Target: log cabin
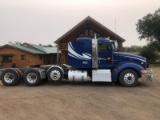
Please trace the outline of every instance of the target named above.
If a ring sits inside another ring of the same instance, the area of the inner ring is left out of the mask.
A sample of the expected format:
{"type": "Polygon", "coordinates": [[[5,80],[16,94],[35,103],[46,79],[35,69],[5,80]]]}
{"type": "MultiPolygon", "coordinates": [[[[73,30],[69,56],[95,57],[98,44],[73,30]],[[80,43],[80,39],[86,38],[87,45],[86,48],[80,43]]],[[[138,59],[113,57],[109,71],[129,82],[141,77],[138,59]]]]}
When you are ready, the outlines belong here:
{"type": "Polygon", "coordinates": [[[56,58],[57,52],[57,48],[55,47],[45,47],[40,45],[36,45],[28,43],[22,43],[24,44],[16,43],[14,44],[12,43],[8,44],[7,44],[0,47],[0,66],[3,67],[19,67],[30,66],[34,66],[44,64],[56,64],[56,62],[57,56],[56,58]]]}

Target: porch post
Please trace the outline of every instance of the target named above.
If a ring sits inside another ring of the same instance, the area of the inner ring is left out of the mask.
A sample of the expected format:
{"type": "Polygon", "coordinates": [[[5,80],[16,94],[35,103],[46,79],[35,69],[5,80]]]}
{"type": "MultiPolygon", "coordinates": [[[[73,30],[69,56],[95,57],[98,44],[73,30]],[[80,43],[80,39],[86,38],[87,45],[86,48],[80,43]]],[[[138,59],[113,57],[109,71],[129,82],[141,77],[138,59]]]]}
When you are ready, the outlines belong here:
{"type": "Polygon", "coordinates": [[[57,44],[57,64],[59,64],[59,44],[57,44]]]}

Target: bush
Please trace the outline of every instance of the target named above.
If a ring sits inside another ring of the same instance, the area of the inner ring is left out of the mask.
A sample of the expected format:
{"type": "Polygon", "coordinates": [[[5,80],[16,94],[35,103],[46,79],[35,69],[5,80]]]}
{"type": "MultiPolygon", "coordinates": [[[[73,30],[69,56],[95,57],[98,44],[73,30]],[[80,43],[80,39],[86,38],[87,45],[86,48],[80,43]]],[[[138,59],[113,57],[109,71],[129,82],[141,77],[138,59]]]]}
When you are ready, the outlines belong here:
{"type": "Polygon", "coordinates": [[[144,46],[142,50],[140,51],[139,55],[140,55],[146,58],[149,63],[155,63],[159,58],[159,56],[154,46],[150,44],[147,44],[149,45],[144,46]]]}

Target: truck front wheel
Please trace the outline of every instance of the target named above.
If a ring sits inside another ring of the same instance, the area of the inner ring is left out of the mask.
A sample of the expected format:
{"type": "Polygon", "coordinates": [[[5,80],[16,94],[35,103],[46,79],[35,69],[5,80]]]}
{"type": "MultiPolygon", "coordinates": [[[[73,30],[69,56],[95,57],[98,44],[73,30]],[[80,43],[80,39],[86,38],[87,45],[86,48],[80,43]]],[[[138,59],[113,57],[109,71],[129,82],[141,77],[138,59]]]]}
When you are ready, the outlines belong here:
{"type": "Polygon", "coordinates": [[[130,69],[125,69],[127,70],[124,70],[120,73],[119,80],[122,86],[129,87],[133,87],[137,85],[138,81],[138,76],[136,72],[134,70],[130,69]]]}

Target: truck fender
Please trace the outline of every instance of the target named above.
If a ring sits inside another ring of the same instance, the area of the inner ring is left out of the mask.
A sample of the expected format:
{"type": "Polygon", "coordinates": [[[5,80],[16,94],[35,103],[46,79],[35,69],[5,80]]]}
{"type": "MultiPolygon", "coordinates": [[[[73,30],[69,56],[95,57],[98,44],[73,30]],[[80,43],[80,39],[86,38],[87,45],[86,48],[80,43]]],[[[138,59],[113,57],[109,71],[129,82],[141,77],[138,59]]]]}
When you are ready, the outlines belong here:
{"type": "Polygon", "coordinates": [[[58,82],[62,81],[60,80],[63,79],[64,75],[64,71],[62,67],[60,66],[58,66],[54,65],[56,66],[52,66],[47,70],[46,74],[48,78],[50,81],[58,82]]]}
{"type": "Polygon", "coordinates": [[[120,73],[125,69],[132,69],[136,71],[139,77],[140,76],[141,78],[141,70],[144,70],[144,68],[139,65],[135,63],[124,63],[117,66],[117,67],[112,70],[112,80],[115,81],[118,79],[120,73]]]}

